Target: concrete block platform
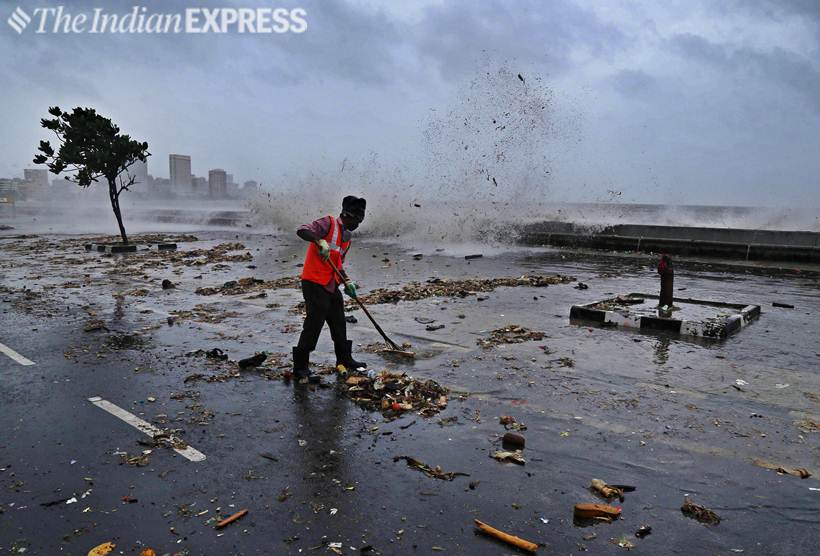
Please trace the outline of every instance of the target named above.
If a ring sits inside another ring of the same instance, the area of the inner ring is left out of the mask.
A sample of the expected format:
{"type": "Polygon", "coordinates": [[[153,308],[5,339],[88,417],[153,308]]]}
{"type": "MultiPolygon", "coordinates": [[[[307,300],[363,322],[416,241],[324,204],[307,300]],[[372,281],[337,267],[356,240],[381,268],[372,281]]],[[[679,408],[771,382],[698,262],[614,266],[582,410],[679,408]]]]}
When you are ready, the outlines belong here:
{"type": "Polygon", "coordinates": [[[603,326],[654,331],[660,331],[701,338],[723,339],[737,332],[755,319],[760,316],[760,306],[694,299],[674,298],[672,311],[663,315],[659,312],[658,305],[659,296],[653,294],[632,293],[582,305],[572,305],[570,312],[570,322],[574,324],[583,324],[596,323],[603,326]]]}
{"type": "MultiPolygon", "coordinates": [[[[86,251],[94,251],[113,254],[137,252],[140,246],[139,244],[127,244],[127,245],[119,243],[111,244],[89,243],[85,245],[86,251]]],[[[145,248],[149,250],[154,249],[161,251],[166,250],[177,250],[177,243],[158,243],[160,244],[146,245],[145,248]]]]}

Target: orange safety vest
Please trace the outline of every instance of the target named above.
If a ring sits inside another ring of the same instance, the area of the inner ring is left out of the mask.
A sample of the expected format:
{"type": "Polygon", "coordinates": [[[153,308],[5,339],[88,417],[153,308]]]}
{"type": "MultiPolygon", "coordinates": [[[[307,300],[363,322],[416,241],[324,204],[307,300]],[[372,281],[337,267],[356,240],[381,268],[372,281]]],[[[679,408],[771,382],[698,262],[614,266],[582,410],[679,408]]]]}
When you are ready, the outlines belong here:
{"type": "MultiPolygon", "coordinates": [[[[330,265],[322,259],[318,246],[312,242],[308,245],[301,278],[324,286],[329,283],[334,274],[330,265]]],[[[331,215],[330,217],[331,225],[324,239],[330,247],[330,259],[340,271],[342,271],[344,258],[350,246],[350,242],[343,242],[342,237],[342,224],[337,218],[331,215]]]]}

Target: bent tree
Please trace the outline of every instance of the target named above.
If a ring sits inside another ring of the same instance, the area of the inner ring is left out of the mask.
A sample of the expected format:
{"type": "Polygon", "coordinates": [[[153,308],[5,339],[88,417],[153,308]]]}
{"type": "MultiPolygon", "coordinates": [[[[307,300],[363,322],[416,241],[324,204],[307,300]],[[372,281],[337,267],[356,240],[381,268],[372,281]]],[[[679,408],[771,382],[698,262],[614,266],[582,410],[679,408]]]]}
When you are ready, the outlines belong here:
{"type": "Polygon", "coordinates": [[[123,243],[129,243],[123,223],[119,200],[120,195],[135,183],[136,176],[129,173],[129,168],[138,161],[145,162],[149,155],[147,142],[139,142],[124,134],[120,134],[120,129],[110,119],[97,114],[94,109],[77,107],[70,113],[64,112],[58,107],[50,107],[48,111],[53,118],[41,120],[41,126],[54,132],[60,142],[57,153],[48,141],[41,141],[33,161],[36,164],[46,164],[51,172],[58,175],[65,171],[72,173],[66,178],[85,188],[103,178],[107,181],[110,202],[118,224],[123,243]]]}

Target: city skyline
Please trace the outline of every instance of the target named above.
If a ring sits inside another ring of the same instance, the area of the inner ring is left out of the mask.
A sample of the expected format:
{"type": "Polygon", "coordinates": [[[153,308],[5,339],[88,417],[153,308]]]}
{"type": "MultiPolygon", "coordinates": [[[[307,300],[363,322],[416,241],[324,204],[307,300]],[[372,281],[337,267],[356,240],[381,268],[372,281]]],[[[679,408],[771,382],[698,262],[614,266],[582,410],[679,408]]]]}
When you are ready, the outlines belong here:
{"type": "MultiPolygon", "coordinates": [[[[168,157],[169,177],[151,174],[149,163],[154,156],[149,157],[144,161],[136,160],[127,171],[127,175],[134,178],[133,192],[140,196],[164,198],[191,198],[230,199],[255,193],[259,187],[258,180],[246,180],[241,183],[234,181],[234,175],[221,168],[208,168],[207,177],[194,174],[191,170],[193,159],[189,154],[170,153],[168,157]]],[[[0,177],[4,193],[15,192],[24,197],[34,197],[44,194],[49,188],[66,184],[77,185],[67,179],[72,173],[53,174],[46,168],[23,168],[22,176],[0,177]]],[[[97,182],[91,188],[103,190],[97,182]]]]}

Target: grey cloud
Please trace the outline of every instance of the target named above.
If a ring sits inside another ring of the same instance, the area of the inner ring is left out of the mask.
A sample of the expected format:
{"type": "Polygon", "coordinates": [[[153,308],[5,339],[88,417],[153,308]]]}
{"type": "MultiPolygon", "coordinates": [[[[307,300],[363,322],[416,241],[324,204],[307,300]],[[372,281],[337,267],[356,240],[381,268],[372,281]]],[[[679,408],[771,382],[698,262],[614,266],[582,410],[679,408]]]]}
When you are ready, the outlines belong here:
{"type": "Polygon", "coordinates": [[[570,55],[575,48],[581,48],[593,56],[607,58],[625,44],[626,36],[614,26],[602,22],[590,11],[568,1],[543,2],[539,0],[491,2],[475,2],[459,0],[428,8],[421,23],[412,31],[420,51],[433,61],[445,77],[461,77],[464,73],[474,71],[477,60],[488,57],[499,57],[523,64],[535,64],[552,72],[567,71],[571,66],[570,55]]]}
{"type": "Polygon", "coordinates": [[[618,92],[629,97],[650,95],[657,84],[656,78],[642,70],[628,69],[624,69],[611,76],[610,81],[614,89],[618,92]]]}
{"type": "Polygon", "coordinates": [[[752,79],[763,79],[781,83],[804,98],[816,111],[820,112],[820,68],[805,56],[778,47],[766,51],[745,47],[718,44],[691,34],[681,34],[673,37],[669,42],[673,49],[689,60],[706,63],[727,72],[731,72],[752,79]]]}

